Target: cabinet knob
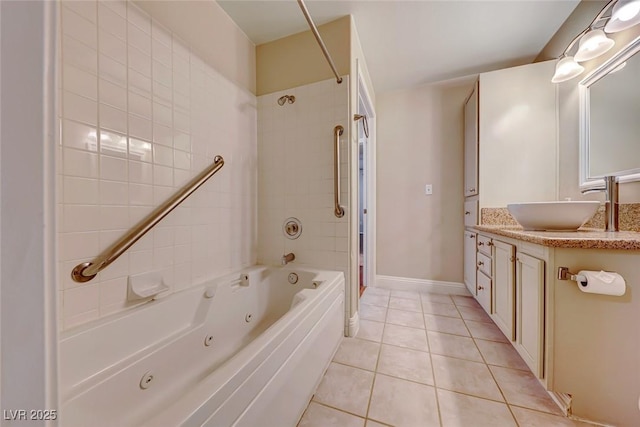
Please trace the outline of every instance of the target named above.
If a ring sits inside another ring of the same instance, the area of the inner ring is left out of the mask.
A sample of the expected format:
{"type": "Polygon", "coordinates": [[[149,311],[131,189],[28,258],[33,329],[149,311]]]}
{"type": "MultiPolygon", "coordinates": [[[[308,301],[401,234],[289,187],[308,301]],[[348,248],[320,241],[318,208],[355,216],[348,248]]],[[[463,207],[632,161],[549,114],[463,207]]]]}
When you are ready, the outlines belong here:
{"type": "Polygon", "coordinates": [[[479,261],[478,264],[478,266],[480,266],[484,265],[484,262],[483,261],[479,261]]]}
{"type": "Polygon", "coordinates": [[[474,239],[476,236],[477,235],[473,234],[469,236],[471,239],[474,239]]]}
{"type": "Polygon", "coordinates": [[[478,290],[483,290],[486,289],[482,286],[478,286],[478,290]]]}
{"type": "Polygon", "coordinates": [[[467,190],[470,192],[474,192],[477,190],[475,188],[471,188],[467,190]]]}
{"type": "Polygon", "coordinates": [[[491,241],[490,241],[486,244],[491,247],[492,246],[494,246],[494,243],[491,241]]]}
{"type": "Polygon", "coordinates": [[[469,211],[465,211],[464,213],[465,215],[469,215],[472,213],[469,211]]]}
{"type": "Polygon", "coordinates": [[[483,246],[484,244],[484,242],[479,241],[478,244],[478,246],[483,246]]]}

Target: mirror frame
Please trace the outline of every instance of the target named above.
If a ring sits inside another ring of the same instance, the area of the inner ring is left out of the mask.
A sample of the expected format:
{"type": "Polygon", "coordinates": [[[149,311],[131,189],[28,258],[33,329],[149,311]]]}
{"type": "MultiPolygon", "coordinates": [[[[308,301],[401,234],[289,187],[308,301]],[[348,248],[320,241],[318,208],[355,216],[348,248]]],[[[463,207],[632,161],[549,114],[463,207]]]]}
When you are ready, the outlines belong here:
{"type": "MultiPolygon", "coordinates": [[[[621,64],[640,51],[640,36],[638,36],[618,52],[590,73],[582,80],[579,83],[579,155],[579,187],[581,190],[588,189],[604,185],[604,180],[601,178],[591,178],[588,176],[589,166],[589,152],[590,134],[589,130],[590,122],[590,111],[589,104],[590,100],[589,91],[590,86],[606,76],[614,69],[621,64]]],[[[621,183],[625,182],[640,181],[640,167],[629,170],[625,170],[613,172],[612,175],[618,176],[621,183]]]]}

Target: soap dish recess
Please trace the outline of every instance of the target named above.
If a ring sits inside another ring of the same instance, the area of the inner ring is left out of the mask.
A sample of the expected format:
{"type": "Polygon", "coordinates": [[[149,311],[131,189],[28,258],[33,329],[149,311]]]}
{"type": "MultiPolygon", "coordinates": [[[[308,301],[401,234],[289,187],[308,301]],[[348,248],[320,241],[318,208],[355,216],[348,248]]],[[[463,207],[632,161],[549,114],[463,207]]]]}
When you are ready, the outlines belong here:
{"type": "Polygon", "coordinates": [[[165,291],[169,290],[169,286],[165,284],[163,276],[160,272],[152,272],[150,273],[144,273],[128,277],[127,298],[128,301],[138,301],[151,298],[165,291]]]}

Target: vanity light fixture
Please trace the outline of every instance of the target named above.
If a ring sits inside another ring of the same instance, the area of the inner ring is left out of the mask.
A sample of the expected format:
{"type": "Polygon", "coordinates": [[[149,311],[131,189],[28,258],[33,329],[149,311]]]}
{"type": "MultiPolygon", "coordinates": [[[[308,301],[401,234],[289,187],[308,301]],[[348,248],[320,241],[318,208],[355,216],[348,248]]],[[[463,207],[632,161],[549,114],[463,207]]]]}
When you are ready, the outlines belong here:
{"type": "Polygon", "coordinates": [[[613,33],[622,31],[640,23],[640,0],[619,0],[613,7],[611,17],[604,29],[607,33],[613,33]]]}
{"type": "Polygon", "coordinates": [[[602,29],[592,29],[585,34],[580,38],[578,50],[574,57],[575,61],[582,62],[595,58],[603,54],[612,48],[615,44],[614,40],[608,38],[602,29]]]}
{"type": "Polygon", "coordinates": [[[558,83],[566,81],[571,79],[579,75],[584,71],[584,67],[579,64],[575,61],[573,57],[569,56],[564,56],[556,65],[555,73],[552,79],[552,83],[558,83]]]}
{"type": "Polygon", "coordinates": [[[573,39],[559,58],[552,81],[554,83],[560,83],[571,79],[581,74],[585,69],[577,62],[584,62],[595,58],[603,54],[612,48],[616,42],[606,36],[605,32],[611,33],[623,30],[640,23],[640,0],[611,0],[598,14],[593,20],[590,25],[573,39]],[[577,42],[580,44],[574,56],[568,55],[577,42]],[[610,11],[609,15],[605,16],[610,11]]]}

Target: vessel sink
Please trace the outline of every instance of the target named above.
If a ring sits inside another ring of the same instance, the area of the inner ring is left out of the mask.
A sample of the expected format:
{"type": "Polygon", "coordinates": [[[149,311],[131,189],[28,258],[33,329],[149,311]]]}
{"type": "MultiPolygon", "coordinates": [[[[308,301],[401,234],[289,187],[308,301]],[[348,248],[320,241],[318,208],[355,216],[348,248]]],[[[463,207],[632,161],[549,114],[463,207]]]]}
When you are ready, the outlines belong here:
{"type": "Polygon", "coordinates": [[[531,231],[575,231],[594,215],[598,209],[600,202],[596,201],[558,201],[554,202],[536,202],[508,204],[507,208],[516,221],[526,230],[531,231]]]}

